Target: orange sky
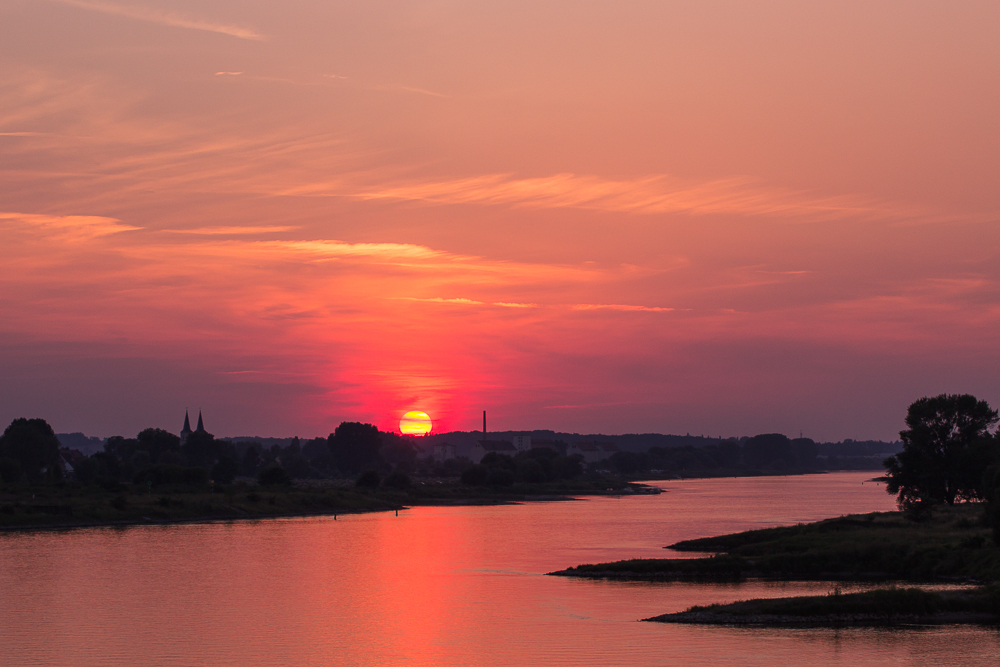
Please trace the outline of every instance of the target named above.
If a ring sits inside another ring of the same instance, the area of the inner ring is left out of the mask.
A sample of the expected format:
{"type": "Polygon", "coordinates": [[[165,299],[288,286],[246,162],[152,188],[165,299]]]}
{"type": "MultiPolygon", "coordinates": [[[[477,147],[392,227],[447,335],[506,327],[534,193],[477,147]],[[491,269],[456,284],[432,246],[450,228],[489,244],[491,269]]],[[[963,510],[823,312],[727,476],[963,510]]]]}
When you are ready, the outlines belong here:
{"type": "Polygon", "coordinates": [[[477,429],[485,407],[495,428],[726,435],[778,431],[824,439],[894,437],[909,401],[926,394],[967,391],[1000,405],[998,257],[1000,250],[1000,6],[995,2],[442,2],[5,0],[0,11],[0,419],[42,415],[59,431],[132,435],[146,425],[178,430],[185,408],[205,410],[207,427],[219,435],[324,435],[345,418],[394,428],[406,409],[426,410],[440,429],[477,429]]]}

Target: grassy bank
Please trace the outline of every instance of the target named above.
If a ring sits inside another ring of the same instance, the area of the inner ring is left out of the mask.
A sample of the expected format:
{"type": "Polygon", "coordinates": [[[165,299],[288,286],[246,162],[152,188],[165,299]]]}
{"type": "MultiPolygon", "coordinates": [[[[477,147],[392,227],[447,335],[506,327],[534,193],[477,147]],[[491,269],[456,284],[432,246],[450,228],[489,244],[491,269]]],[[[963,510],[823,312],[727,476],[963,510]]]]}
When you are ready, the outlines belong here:
{"type": "Polygon", "coordinates": [[[244,519],[290,516],[326,515],[393,510],[415,505],[462,505],[493,504],[565,498],[573,495],[636,494],[648,490],[641,486],[610,483],[604,480],[584,480],[496,487],[486,486],[465,486],[453,481],[436,480],[424,483],[416,482],[406,489],[364,488],[346,482],[291,486],[267,487],[245,482],[213,487],[121,485],[112,488],[68,483],[58,486],[8,488],[0,490],[0,531],[18,529],[244,519]]]}
{"type": "Polygon", "coordinates": [[[896,512],[846,516],[804,525],[758,530],[716,537],[684,541],[670,546],[673,550],[716,553],[711,557],[686,559],[640,559],[575,566],[552,575],[629,580],[703,580],[733,581],[749,578],[801,580],[897,580],[923,582],[947,580],[1000,581],[1000,549],[991,542],[989,530],[980,524],[981,505],[963,505],[939,509],[930,520],[916,524],[896,512]]]}
{"type": "Polygon", "coordinates": [[[937,592],[911,588],[892,588],[845,594],[837,592],[822,596],[746,600],[723,605],[695,606],[683,612],[661,615],[643,620],[668,623],[779,626],[814,626],[833,627],[840,626],[965,623],[996,623],[1000,618],[1000,588],[992,586],[974,590],[937,592]]]}

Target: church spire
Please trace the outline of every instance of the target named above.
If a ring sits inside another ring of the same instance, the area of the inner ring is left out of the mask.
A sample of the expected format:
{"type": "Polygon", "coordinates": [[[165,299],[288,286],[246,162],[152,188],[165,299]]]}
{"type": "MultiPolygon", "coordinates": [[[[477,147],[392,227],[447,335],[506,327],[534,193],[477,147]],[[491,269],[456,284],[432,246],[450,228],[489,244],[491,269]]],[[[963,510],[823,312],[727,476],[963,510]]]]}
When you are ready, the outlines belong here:
{"type": "Polygon", "coordinates": [[[192,432],[191,430],[189,417],[187,409],[185,411],[185,415],[183,427],[180,433],[180,439],[181,445],[184,445],[192,432]]]}
{"type": "Polygon", "coordinates": [[[205,429],[203,425],[203,421],[202,417],[201,410],[199,410],[199,414],[197,427],[196,432],[203,433],[205,432],[205,429]]]}

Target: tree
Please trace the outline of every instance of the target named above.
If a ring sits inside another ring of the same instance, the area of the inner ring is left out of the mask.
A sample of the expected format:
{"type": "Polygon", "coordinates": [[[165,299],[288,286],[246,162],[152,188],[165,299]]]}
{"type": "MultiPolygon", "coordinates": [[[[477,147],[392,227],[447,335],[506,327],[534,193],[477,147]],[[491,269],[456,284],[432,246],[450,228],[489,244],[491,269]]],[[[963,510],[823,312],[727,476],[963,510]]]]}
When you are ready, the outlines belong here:
{"type": "Polygon", "coordinates": [[[158,428],[147,428],[139,433],[136,438],[140,449],[148,452],[153,463],[159,463],[161,455],[168,452],[180,452],[180,439],[178,436],[158,428]]]}
{"type": "Polygon", "coordinates": [[[410,477],[402,470],[397,468],[397,469],[393,471],[382,480],[382,484],[387,487],[396,489],[403,490],[409,487],[411,483],[410,477]]]}
{"type": "Polygon", "coordinates": [[[794,465],[796,458],[793,452],[792,443],[787,436],[777,433],[755,435],[744,442],[743,451],[744,461],[748,467],[755,468],[771,467],[776,468],[783,468],[794,465]]]}
{"type": "Polygon", "coordinates": [[[215,440],[214,435],[204,431],[195,431],[189,435],[181,450],[189,466],[197,466],[210,469],[222,453],[222,443],[215,440]]]}
{"type": "Polygon", "coordinates": [[[342,473],[352,475],[368,469],[380,468],[381,460],[379,452],[382,445],[381,434],[374,425],[354,422],[342,422],[329,437],[328,442],[334,464],[342,473]]]}
{"type": "Polygon", "coordinates": [[[285,486],[291,484],[291,478],[282,466],[277,463],[271,463],[261,468],[257,477],[259,485],[266,486],[285,486]]]}
{"type": "Polygon", "coordinates": [[[899,507],[905,510],[917,510],[932,503],[954,504],[955,500],[967,500],[982,497],[982,474],[996,456],[997,446],[988,429],[998,421],[998,413],[986,403],[968,394],[943,394],[932,398],[924,397],[909,406],[906,419],[907,429],[900,432],[904,450],[884,461],[887,472],[887,492],[896,494],[899,507]]]}
{"type": "Polygon", "coordinates": [[[368,470],[360,475],[355,482],[356,486],[366,488],[377,488],[381,482],[381,478],[375,470],[368,470]]]}
{"type": "Polygon", "coordinates": [[[224,455],[216,462],[211,471],[211,474],[214,481],[221,484],[230,484],[235,478],[239,471],[239,466],[236,460],[232,456],[224,455]]]}
{"type": "Polygon", "coordinates": [[[51,427],[44,419],[33,419],[19,418],[12,421],[0,438],[0,459],[7,458],[16,461],[31,483],[43,482],[45,471],[51,471],[58,466],[60,444],[51,427]]]}

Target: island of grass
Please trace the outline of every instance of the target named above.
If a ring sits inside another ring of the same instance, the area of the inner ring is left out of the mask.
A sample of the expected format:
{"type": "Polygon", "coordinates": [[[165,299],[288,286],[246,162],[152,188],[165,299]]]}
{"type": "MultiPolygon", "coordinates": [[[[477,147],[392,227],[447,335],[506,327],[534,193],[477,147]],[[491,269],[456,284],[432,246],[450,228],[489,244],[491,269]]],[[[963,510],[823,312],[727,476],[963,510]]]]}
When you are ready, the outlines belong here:
{"type": "MultiPolygon", "coordinates": [[[[697,558],[640,559],[581,565],[550,574],[561,576],[636,581],[739,581],[751,578],[777,580],[874,582],[882,581],[923,583],[940,582],[979,584],[1000,581],[1000,550],[981,521],[982,506],[975,503],[938,508],[928,519],[916,523],[899,512],[852,515],[811,523],[682,541],[667,547],[672,550],[715,554],[697,558]]],[[[926,623],[997,622],[1000,618],[1000,587],[994,584],[963,590],[937,592],[911,588],[878,589],[859,593],[743,601],[730,604],[699,607],[647,619],[659,622],[789,626],[827,626],[926,623]]]]}
{"type": "Polygon", "coordinates": [[[994,585],[971,590],[929,591],[916,588],[885,588],[842,595],[838,590],[827,595],[741,601],[722,605],[696,606],[681,612],[662,615],[642,620],[667,623],[758,626],[825,627],[950,624],[957,623],[996,623],[1000,618],[1000,588],[994,585]]]}
{"type": "Polygon", "coordinates": [[[992,542],[989,529],[981,525],[981,505],[965,504],[940,508],[927,521],[915,522],[896,512],[850,515],[808,524],[751,531],[715,537],[682,541],[667,548],[679,551],[715,553],[710,557],[692,558],[639,559],[576,566],[551,574],[561,576],[650,581],[702,580],[719,581],[737,581],[749,578],[784,580],[904,581],[917,582],[954,581],[984,582],[1000,580],[1000,550],[992,542]]]}

